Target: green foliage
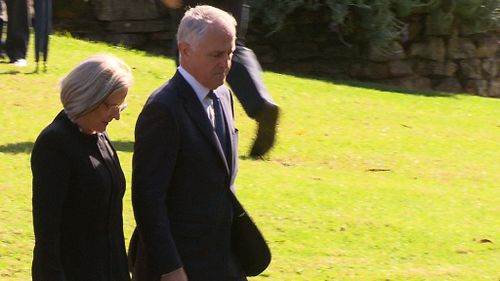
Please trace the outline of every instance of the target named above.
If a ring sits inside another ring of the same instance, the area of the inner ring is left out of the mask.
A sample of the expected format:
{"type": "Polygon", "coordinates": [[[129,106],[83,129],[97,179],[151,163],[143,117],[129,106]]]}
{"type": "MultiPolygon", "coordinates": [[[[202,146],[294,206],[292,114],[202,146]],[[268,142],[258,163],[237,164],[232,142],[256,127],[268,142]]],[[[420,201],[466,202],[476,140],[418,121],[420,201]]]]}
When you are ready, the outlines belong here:
{"type": "Polygon", "coordinates": [[[350,38],[358,43],[365,43],[377,47],[382,47],[398,37],[406,28],[405,18],[415,13],[423,13],[429,16],[427,20],[430,26],[430,34],[439,34],[450,32],[452,26],[460,27],[463,33],[479,33],[494,30],[499,26],[500,0],[322,0],[286,0],[282,1],[268,0],[255,0],[253,4],[254,10],[254,18],[258,18],[266,25],[270,26],[274,32],[282,28],[286,19],[290,14],[299,9],[312,10],[327,9],[331,20],[330,26],[341,36],[350,38]]]}
{"type": "Polygon", "coordinates": [[[254,0],[252,3],[252,7],[256,7],[253,13],[254,18],[256,17],[262,20],[263,23],[273,27],[274,31],[276,31],[282,28],[285,21],[286,17],[300,7],[308,9],[313,9],[319,6],[319,0],[285,0],[281,1],[263,0],[254,0]]]}

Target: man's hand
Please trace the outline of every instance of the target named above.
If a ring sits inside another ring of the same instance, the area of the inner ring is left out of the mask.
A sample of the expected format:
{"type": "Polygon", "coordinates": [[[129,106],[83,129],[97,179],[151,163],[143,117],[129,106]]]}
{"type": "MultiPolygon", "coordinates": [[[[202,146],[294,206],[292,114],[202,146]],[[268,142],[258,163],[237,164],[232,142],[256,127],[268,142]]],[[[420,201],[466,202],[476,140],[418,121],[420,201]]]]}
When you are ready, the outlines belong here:
{"type": "Polygon", "coordinates": [[[183,1],[181,0],[161,0],[166,7],[173,9],[178,9],[182,7],[183,3],[183,1]]]}
{"type": "Polygon", "coordinates": [[[163,275],[161,277],[160,281],[188,281],[187,275],[186,274],[183,268],[181,266],[181,268],[163,275]]]}

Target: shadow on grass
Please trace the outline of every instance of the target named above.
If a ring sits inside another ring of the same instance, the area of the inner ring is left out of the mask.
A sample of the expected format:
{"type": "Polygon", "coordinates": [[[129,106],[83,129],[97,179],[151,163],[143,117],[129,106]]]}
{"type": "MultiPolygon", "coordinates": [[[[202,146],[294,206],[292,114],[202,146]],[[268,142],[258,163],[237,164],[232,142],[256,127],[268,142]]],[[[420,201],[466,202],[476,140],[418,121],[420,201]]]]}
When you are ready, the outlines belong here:
{"type": "MultiPolygon", "coordinates": [[[[0,153],[17,154],[30,154],[33,148],[34,143],[32,142],[18,142],[20,143],[16,143],[4,144],[0,145],[0,153]]],[[[112,144],[117,151],[129,152],[133,152],[133,148],[134,144],[132,141],[112,141],[112,144]]]]}
{"type": "Polygon", "coordinates": [[[244,154],[245,155],[239,155],[238,159],[241,160],[259,161],[268,162],[266,161],[271,161],[271,159],[267,154],[263,156],[256,157],[244,154]]]}
{"type": "Polygon", "coordinates": [[[460,94],[460,93],[445,92],[429,90],[410,89],[393,86],[377,83],[371,82],[349,81],[337,81],[335,80],[331,82],[337,85],[344,85],[354,87],[377,90],[384,92],[389,92],[399,94],[405,94],[422,96],[429,97],[453,97],[460,94]]]}
{"type": "Polygon", "coordinates": [[[0,72],[0,75],[16,75],[22,72],[15,70],[8,70],[10,71],[0,72]]]}
{"type": "MultiPolygon", "coordinates": [[[[28,66],[29,67],[22,67],[18,69],[11,69],[3,71],[0,71],[0,75],[18,75],[16,74],[30,75],[42,73],[47,73],[47,69],[45,66],[41,71],[39,67],[35,64],[35,68],[30,71],[28,70],[32,69],[28,66]]],[[[0,65],[8,65],[10,66],[13,65],[8,62],[4,61],[0,61],[0,65]]]]}
{"type": "Polygon", "coordinates": [[[125,152],[133,152],[134,146],[134,142],[132,141],[115,141],[111,140],[111,142],[115,150],[125,152]]]}
{"type": "Polygon", "coordinates": [[[367,81],[345,80],[327,77],[320,75],[313,75],[294,72],[283,71],[279,69],[275,68],[269,68],[264,70],[280,74],[294,76],[294,77],[307,79],[319,81],[333,84],[338,85],[343,85],[353,87],[376,90],[384,92],[389,92],[399,94],[405,94],[422,96],[431,97],[453,97],[464,93],[457,93],[437,91],[431,90],[415,89],[411,89],[384,84],[375,82],[367,81]]]}
{"type": "Polygon", "coordinates": [[[32,70],[27,72],[22,72],[18,70],[12,70],[2,71],[1,70],[0,75],[16,75],[20,74],[25,75],[42,74],[44,74],[48,72],[47,69],[40,70],[36,68],[32,70]]]}
{"type": "Polygon", "coordinates": [[[32,150],[34,143],[32,142],[18,142],[20,143],[16,143],[6,144],[0,145],[0,153],[19,154],[23,153],[26,154],[30,154],[32,150]]]}

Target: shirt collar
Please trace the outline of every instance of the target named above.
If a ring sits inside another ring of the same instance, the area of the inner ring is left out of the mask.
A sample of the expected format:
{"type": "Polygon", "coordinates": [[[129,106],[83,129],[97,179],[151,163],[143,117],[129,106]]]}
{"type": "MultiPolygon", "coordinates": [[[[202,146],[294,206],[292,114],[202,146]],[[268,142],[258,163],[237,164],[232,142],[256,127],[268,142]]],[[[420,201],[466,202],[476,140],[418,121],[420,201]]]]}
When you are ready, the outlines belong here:
{"type": "Polygon", "coordinates": [[[199,100],[203,103],[203,101],[211,90],[205,87],[200,83],[186,70],[181,66],[180,67],[179,65],[178,70],[195,92],[199,100]]]}

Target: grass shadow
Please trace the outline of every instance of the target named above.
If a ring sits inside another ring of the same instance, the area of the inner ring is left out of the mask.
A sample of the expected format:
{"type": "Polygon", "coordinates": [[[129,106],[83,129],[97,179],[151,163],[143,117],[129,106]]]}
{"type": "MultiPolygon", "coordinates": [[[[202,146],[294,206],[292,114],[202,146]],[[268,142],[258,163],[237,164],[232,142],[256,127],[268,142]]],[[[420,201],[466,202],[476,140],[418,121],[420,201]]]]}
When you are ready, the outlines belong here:
{"type": "Polygon", "coordinates": [[[270,161],[270,157],[267,155],[256,157],[248,155],[244,154],[246,155],[239,155],[238,159],[239,158],[241,160],[260,161],[270,161]]]}
{"type": "Polygon", "coordinates": [[[111,140],[111,143],[115,149],[115,150],[125,152],[133,152],[134,148],[134,142],[132,141],[115,141],[111,140]]]}
{"type": "Polygon", "coordinates": [[[425,89],[411,89],[394,86],[379,83],[347,80],[333,80],[332,83],[339,85],[344,85],[354,87],[377,90],[384,92],[389,92],[399,94],[404,94],[421,96],[430,97],[453,97],[463,93],[458,93],[437,91],[425,89]]]}
{"type": "Polygon", "coordinates": [[[19,72],[21,71],[16,70],[10,70],[8,71],[0,72],[0,75],[16,75],[22,72],[19,72]]]}
{"type": "Polygon", "coordinates": [[[376,90],[384,92],[389,92],[397,94],[402,94],[415,95],[429,97],[454,97],[454,96],[463,94],[465,93],[461,93],[445,92],[426,89],[411,89],[390,85],[375,82],[371,81],[367,81],[353,80],[348,78],[344,79],[340,78],[335,78],[327,77],[321,74],[315,75],[291,71],[284,71],[277,68],[272,67],[264,70],[280,74],[287,75],[299,78],[301,78],[329,83],[337,85],[342,85],[367,89],[376,90]]]}
{"type": "MultiPolygon", "coordinates": [[[[30,154],[33,148],[34,144],[33,142],[20,142],[18,143],[12,143],[0,145],[0,153],[17,154],[30,154]]],[[[130,141],[112,141],[112,144],[114,148],[118,151],[129,152],[133,152],[133,150],[134,142],[130,141]]]]}
{"type": "Polygon", "coordinates": [[[17,143],[13,143],[0,145],[0,152],[2,153],[17,154],[30,154],[32,150],[34,143],[32,142],[21,142],[17,143]]]}

